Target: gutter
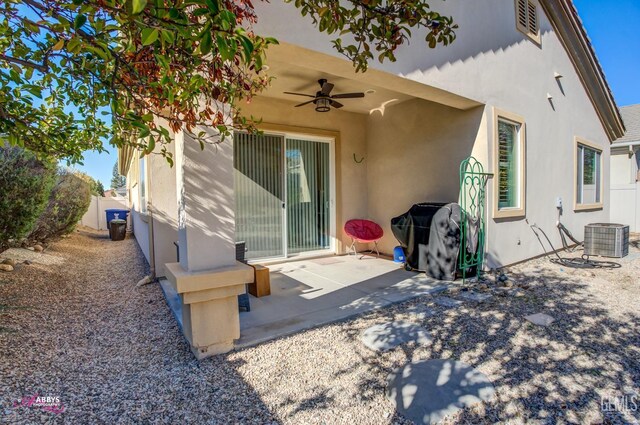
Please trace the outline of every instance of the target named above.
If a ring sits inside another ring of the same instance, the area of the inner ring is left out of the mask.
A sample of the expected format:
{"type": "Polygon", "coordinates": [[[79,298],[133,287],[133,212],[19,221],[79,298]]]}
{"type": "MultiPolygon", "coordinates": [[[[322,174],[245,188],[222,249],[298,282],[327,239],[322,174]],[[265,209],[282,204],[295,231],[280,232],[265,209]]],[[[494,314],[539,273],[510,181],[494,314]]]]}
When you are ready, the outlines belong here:
{"type": "Polygon", "coordinates": [[[629,147],[640,146],[640,140],[638,141],[627,142],[621,143],[615,143],[611,145],[611,147],[612,149],[620,147],[629,147]]]}

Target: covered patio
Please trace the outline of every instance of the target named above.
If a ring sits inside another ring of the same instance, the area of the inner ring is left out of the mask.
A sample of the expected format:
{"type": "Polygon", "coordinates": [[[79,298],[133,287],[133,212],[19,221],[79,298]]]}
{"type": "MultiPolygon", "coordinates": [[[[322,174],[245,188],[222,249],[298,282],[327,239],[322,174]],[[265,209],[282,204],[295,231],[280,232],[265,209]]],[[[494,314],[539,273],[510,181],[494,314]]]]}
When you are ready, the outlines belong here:
{"type": "Polygon", "coordinates": [[[352,254],[286,262],[270,266],[271,295],[259,298],[251,296],[251,312],[240,312],[240,323],[241,335],[235,347],[244,347],[328,323],[337,321],[419,296],[439,292],[448,288],[451,282],[438,281],[428,277],[423,273],[410,272],[403,269],[402,265],[381,257],[365,256],[360,260],[352,254]]]}
{"type": "MultiPolygon", "coordinates": [[[[365,218],[379,224],[385,232],[379,242],[379,252],[389,255],[398,243],[391,231],[390,220],[420,202],[450,203],[458,201],[460,188],[458,172],[461,162],[472,155],[486,164],[489,110],[481,103],[396,75],[372,70],[364,74],[355,74],[349,62],[284,43],[272,50],[269,64],[274,80],[270,88],[241,108],[241,115],[261,117],[260,136],[239,132],[210,150],[201,150],[188,131],[175,135],[175,166],[170,173],[163,164],[149,164],[158,190],[152,191],[155,226],[148,256],[162,279],[164,292],[197,359],[225,352],[235,347],[251,345],[446,288],[446,284],[403,270],[391,260],[370,258],[360,260],[344,256],[351,241],[342,228],[348,220],[365,218]],[[253,269],[237,261],[235,242],[246,241],[246,259],[259,263],[277,258],[280,264],[270,263],[272,295],[264,298],[253,298],[251,311],[238,314],[237,295],[244,292],[245,284],[253,281],[253,269]],[[289,93],[313,93],[324,79],[336,86],[334,93],[363,93],[355,98],[340,99],[345,106],[321,114],[311,105],[298,103],[301,97],[289,93]],[[175,262],[175,240],[179,241],[179,262],[175,262]]],[[[136,238],[144,241],[152,238],[143,224],[137,223],[136,238]]],[[[201,128],[214,139],[219,136],[213,128],[201,128]]]]}
{"type": "MultiPolygon", "coordinates": [[[[343,255],[289,261],[270,265],[271,294],[260,298],[250,296],[251,311],[240,311],[240,337],[235,343],[236,348],[246,347],[315,327],[345,319],[417,297],[442,292],[451,286],[453,282],[435,280],[422,273],[404,270],[402,265],[383,257],[366,256],[362,258],[350,255],[343,255]]],[[[183,304],[173,285],[166,279],[161,279],[160,283],[166,299],[180,327],[183,328],[183,304]]]]}

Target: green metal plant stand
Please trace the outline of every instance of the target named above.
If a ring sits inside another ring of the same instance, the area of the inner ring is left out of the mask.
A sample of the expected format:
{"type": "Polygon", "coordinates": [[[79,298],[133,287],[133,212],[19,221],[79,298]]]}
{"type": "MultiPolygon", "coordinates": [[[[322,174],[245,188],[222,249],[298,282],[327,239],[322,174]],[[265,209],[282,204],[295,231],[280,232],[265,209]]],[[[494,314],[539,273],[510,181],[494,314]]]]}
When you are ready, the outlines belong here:
{"type": "Polygon", "coordinates": [[[463,284],[466,280],[468,271],[472,268],[476,267],[476,278],[482,271],[485,249],[485,212],[486,190],[487,180],[494,175],[485,171],[481,163],[471,156],[461,162],[460,167],[460,189],[461,227],[459,259],[459,268],[462,272],[463,284]],[[475,252],[471,252],[467,249],[469,241],[474,239],[478,240],[475,252]],[[477,232],[477,239],[474,235],[477,232]]]}

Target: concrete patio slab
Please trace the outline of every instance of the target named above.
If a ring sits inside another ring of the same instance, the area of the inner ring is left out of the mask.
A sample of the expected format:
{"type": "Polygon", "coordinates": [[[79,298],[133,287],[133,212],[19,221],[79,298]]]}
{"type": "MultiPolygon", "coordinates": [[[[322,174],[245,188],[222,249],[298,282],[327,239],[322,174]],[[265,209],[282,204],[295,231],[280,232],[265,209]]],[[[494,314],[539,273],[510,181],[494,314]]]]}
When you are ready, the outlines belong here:
{"type": "Polygon", "coordinates": [[[361,340],[364,345],[373,351],[382,352],[388,351],[400,345],[413,341],[417,344],[424,345],[431,343],[431,339],[422,327],[414,323],[399,321],[394,322],[389,322],[373,326],[365,330],[361,336],[361,340]]]}
{"type": "Polygon", "coordinates": [[[389,375],[386,394],[388,398],[400,414],[418,424],[435,424],[459,410],[483,401],[488,401],[493,397],[495,390],[492,384],[484,374],[459,361],[438,359],[434,360],[412,362],[398,369],[389,375]]]}
{"type": "Polygon", "coordinates": [[[351,255],[321,259],[294,261],[269,266],[271,281],[271,296],[257,298],[251,296],[251,312],[240,312],[241,336],[235,347],[244,347],[328,323],[342,320],[355,315],[428,294],[433,294],[447,289],[451,283],[438,281],[428,278],[423,273],[406,272],[390,260],[372,257],[366,257],[361,260],[351,255]]]}

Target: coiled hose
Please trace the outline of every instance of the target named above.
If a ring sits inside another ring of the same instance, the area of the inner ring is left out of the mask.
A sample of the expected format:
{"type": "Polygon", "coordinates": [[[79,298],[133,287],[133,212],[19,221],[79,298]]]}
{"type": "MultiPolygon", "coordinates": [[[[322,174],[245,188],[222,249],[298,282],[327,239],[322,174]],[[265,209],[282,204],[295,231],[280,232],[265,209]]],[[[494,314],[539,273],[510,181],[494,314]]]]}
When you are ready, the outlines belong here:
{"type": "MultiPolygon", "coordinates": [[[[583,255],[577,258],[569,258],[560,256],[547,235],[540,227],[535,224],[529,224],[527,219],[527,222],[537,238],[542,247],[546,257],[553,263],[572,268],[593,269],[609,269],[620,268],[621,264],[611,261],[602,261],[590,259],[588,255],[583,255]],[[552,253],[557,258],[553,258],[546,249],[538,231],[542,234],[551,248],[552,253]]],[[[565,235],[572,241],[579,246],[584,244],[575,239],[571,233],[562,223],[558,222],[557,226],[563,244],[563,248],[573,252],[577,248],[570,249],[566,242],[565,235]]]]}

